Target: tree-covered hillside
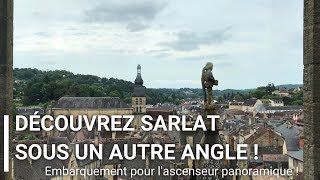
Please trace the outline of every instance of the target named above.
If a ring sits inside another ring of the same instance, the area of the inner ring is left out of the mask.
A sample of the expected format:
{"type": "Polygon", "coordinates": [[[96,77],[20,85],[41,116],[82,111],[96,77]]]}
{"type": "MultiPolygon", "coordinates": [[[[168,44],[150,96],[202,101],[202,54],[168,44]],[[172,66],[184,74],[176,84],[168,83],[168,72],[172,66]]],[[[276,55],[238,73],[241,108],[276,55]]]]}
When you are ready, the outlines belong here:
{"type": "Polygon", "coordinates": [[[66,71],[42,71],[35,69],[14,69],[14,75],[15,79],[14,86],[14,95],[15,99],[21,99],[22,105],[35,105],[41,103],[42,104],[57,100],[63,96],[79,96],[99,97],[106,96],[119,97],[128,100],[131,95],[133,88],[133,84],[130,82],[112,78],[108,79],[95,76],[91,75],[84,75],[74,74],[70,72],[66,71]]]}
{"type": "MultiPolygon", "coordinates": [[[[14,97],[16,104],[25,106],[32,105],[47,105],[53,103],[64,96],[87,97],[101,97],[105,96],[114,97],[119,97],[130,103],[134,85],[132,82],[114,78],[101,78],[97,76],[89,75],[74,74],[70,72],[61,70],[49,71],[43,71],[35,69],[25,68],[20,69],[16,68],[14,71],[14,97]]],[[[164,102],[178,104],[183,100],[189,98],[202,98],[203,94],[201,89],[182,88],[178,89],[169,89],[163,88],[159,89],[147,88],[147,92],[146,90],[148,104],[165,103],[164,102]]],[[[272,85],[268,85],[268,86],[250,90],[240,90],[228,89],[220,91],[215,89],[214,93],[215,99],[221,102],[226,102],[232,100],[242,100],[253,97],[260,98],[281,98],[271,94],[271,91],[276,88],[272,85]]],[[[288,105],[293,103],[301,105],[302,101],[302,93],[301,93],[288,100],[288,105]]]]}
{"type": "MultiPolygon", "coordinates": [[[[114,78],[101,78],[97,76],[74,74],[70,72],[57,70],[53,71],[42,71],[35,69],[26,68],[20,69],[16,68],[14,71],[14,76],[15,80],[14,85],[14,97],[16,101],[20,102],[20,105],[34,105],[51,103],[64,96],[87,97],[101,97],[105,96],[114,97],[119,97],[123,99],[128,103],[130,103],[131,95],[133,91],[134,83],[114,78]]],[[[202,91],[199,89],[157,89],[147,88],[147,99],[148,103],[152,104],[168,102],[178,104],[185,98],[198,98],[202,96],[202,91]]]]}

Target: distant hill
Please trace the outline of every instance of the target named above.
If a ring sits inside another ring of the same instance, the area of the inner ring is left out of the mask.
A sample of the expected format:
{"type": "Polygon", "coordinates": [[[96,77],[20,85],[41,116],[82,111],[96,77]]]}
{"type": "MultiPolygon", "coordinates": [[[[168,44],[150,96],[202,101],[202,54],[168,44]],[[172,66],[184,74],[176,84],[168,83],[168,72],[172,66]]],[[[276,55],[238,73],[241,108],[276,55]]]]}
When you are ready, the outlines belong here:
{"type": "Polygon", "coordinates": [[[302,84],[284,84],[282,85],[277,85],[276,88],[280,88],[293,89],[298,87],[302,87],[304,85],[302,84]]]}

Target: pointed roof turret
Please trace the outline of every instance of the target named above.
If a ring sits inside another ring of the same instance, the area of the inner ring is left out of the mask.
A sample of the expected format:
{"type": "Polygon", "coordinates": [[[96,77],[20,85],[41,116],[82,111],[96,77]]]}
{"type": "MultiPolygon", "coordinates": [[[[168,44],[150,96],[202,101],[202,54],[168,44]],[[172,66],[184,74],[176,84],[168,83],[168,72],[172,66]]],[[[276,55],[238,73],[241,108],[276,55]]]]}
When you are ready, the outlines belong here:
{"type": "Polygon", "coordinates": [[[134,87],[133,96],[136,97],[145,97],[146,88],[147,87],[143,86],[143,81],[141,75],[141,67],[139,64],[137,67],[137,74],[136,78],[134,82],[134,87]]]}
{"type": "Polygon", "coordinates": [[[141,75],[141,68],[140,63],[137,67],[137,74],[136,78],[134,82],[135,82],[135,85],[143,85],[143,81],[141,75]]]}

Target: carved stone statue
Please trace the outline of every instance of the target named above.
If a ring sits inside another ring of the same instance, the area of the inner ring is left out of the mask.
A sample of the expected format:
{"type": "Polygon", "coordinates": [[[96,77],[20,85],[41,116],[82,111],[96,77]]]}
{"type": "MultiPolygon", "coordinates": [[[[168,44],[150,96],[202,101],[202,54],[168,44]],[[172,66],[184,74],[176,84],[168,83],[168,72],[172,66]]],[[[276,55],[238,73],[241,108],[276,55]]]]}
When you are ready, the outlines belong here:
{"type": "MultiPolygon", "coordinates": [[[[216,119],[215,126],[216,127],[214,131],[210,131],[211,127],[212,121],[208,120],[207,115],[218,115],[215,109],[213,102],[213,86],[218,85],[218,81],[214,78],[212,73],[213,67],[212,63],[208,62],[202,71],[201,81],[204,94],[204,102],[205,106],[204,110],[204,114],[206,118],[205,124],[209,131],[204,131],[200,143],[203,147],[206,143],[210,145],[210,147],[216,144],[224,145],[223,138],[221,138],[219,133],[222,129],[221,123],[220,123],[219,119],[216,119]]],[[[217,169],[218,171],[215,176],[204,176],[200,175],[192,179],[203,180],[221,180],[223,179],[221,175],[224,161],[222,160],[218,160],[211,158],[207,159],[203,158],[194,162],[194,168],[205,169],[217,169]]]]}
{"type": "Polygon", "coordinates": [[[211,62],[207,62],[206,66],[203,68],[202,73],[201,79],[203,92],[204,92],[204,103],[206,106],[210,106],[212,103],[212,98],[213,96],[212,89],[214,85],[218,85],[218,80],[215,80],[212,73],[213,68],[213,64],[211,62]]]}

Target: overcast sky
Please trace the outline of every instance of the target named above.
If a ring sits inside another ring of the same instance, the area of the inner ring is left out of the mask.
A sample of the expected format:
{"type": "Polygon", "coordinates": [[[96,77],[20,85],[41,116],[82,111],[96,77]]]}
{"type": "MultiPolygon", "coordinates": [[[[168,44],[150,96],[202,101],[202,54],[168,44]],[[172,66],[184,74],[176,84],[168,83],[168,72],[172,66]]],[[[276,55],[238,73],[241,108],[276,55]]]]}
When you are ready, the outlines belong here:
{"type": "Polygon", "coordinates": [[[53,0],[15,0],[14,32],[14,67],[18,68],[29,67],[44,70],[67,70],[75,73],[96,75],[109,78],[113,77],[131,81],[135,79],[137,63],[142,65],[142,76],[147,87],[160,88],[178,88],[183,87],[200,88],[200,78],[202,67],[209,61],[214,63],[214,75],[219,81],[218,89],[232,88],[239,89],[251,88],[272,83],[278,84],[293,83],[302,83],[303,62],[302,57],[303,0],[295,0],[192,0],[143,0],[53,0]]]}

